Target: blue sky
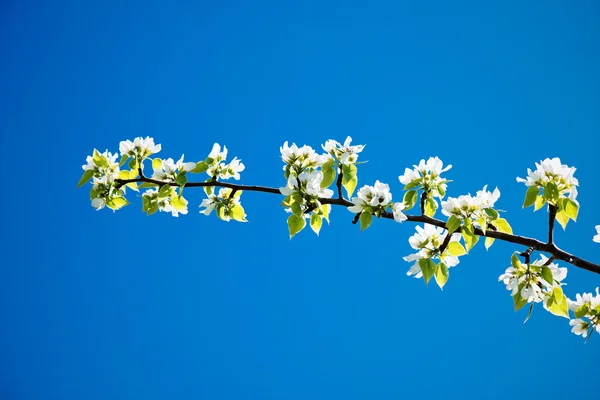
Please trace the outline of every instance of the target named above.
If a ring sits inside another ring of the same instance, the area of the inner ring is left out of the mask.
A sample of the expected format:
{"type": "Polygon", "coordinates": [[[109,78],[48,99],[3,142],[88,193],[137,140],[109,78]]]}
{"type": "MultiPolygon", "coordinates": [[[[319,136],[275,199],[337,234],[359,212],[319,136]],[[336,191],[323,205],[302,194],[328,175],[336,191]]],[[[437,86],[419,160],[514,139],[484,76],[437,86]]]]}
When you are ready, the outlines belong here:
{"type": "MultiPolygon", "coordinates": [[[[498,280],[518,246],[496,243],[488,253],[479,245],[453,269],[445,291],[405,276],[413,225],[378,220],[362,234],[347,211],[337,207],[318,238],[308,230],[289,241],[280,197],[256,193],[242,194],[250,224],[225,223],[197,213],[203,192],[189,190],[190,214],[176,219],[166,214],[143,216],[139,199],[115,214],[90,208],[87,189],[75,189],[85,158],[94,149],[117,151],[119,140],[149,135],[163,145],[162,157],[204,160],[215,141],[225,145],[247,165],[242,183],[283,186],[279,146],[286,140],[318,148],[326,139],[352,136],[355,143],[366,144],[358,184],[371,184],[377,179],[390,184],[395,200],[403,196],[397,176],[422,158],[436,155],[455,166],[448,172],[450,196],[478,191],[485,183],[502,191],[498,205],[519,234],[545,237],[546,214],[521,209],[525,188],[514,180],[542,158],[557,156],[579,170],[581,212],[578,221],[556,235],[560,247],[600,262],[599,246],[590,241],[599,222],[597,174],[600,121],[600,9],[593,1],[469,2],[312,2],[198,2],[194,5],[157,2],[6,2],[0,6],[0,129],[0,174],[4,183],[0,291],[0,397],[4,399],[223,399],[508,398],[570,398],[575,392],[589,395],[598,391],[600,337],[585,342],[569,332],[568,322],[537,307],[531,320],[524,325],[525,311],[514,313],[509,294],[498,280]]],[[[569,268],[567,295],[600,287],[600,276],[569,268]]]]}

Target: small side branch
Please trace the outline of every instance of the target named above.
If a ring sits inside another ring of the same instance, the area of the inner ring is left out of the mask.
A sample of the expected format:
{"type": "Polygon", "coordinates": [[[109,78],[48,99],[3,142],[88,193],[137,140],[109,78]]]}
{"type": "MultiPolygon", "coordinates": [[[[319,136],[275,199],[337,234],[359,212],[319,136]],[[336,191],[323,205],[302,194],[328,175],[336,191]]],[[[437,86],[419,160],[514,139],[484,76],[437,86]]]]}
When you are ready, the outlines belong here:
{"type": "Polygon", "coordinates": [[[548,240],[548,244],[552,245],[554,243],[554,239],[553,237],[555,222],[557,211],[557,207],[554,205],[550,204],[549,207],[549,221],[548,240]]]}
{"type": "Polygon", "coordinates": [[[425,215],[425,203],[427,196],[425,192],[424,191],[421,195],[420,201],[420,205],[421,215],[425,215]]]}
{"type": "Polygon", "coordinates": [[[339,171],[336,183],[336,185],[338,193],[338,199],[343,199],[342,187],[343,175],[342,169],[343,168],[339,167],[339,171]]]}

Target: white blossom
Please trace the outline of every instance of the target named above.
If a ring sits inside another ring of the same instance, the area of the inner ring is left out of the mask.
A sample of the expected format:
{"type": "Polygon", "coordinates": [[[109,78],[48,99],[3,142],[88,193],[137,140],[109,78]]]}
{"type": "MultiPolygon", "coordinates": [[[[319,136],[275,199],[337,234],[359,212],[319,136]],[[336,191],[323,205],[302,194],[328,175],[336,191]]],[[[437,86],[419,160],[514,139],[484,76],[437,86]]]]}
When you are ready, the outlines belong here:
{"type": "Polygon", "coordinates": [[[321,155],[317,154],[311,147],[306,145],[299,148],[294,142],[291,146],[289,146],[287,140],[280,149],[282,159],[286,165],[282,168],[288,172],[292,172],[297,175],[305,170],[311,171],[321,166],[331,158],[329,154],[321,155]]]}
{"type": "Polygon", "coordinates": [[[581,335],[584,338],[588,337],[589,323],[581,319],[572,319],[569,323],[572,328],[571,332],[577,335],[581,335]]]}
{"type": "Polygon", "coordinates": [[[559,158],[546,159],[537,163],[535,172],[528,168],[528,175],[526,179],[517,177],[517,182],[525,183],[526,186],[536,186],[543,189],[547,183],[553,182],[556,185],[560,195],[563,196],[568,193],[571,200],[575,201],[577,196],[577,191],[578,181],[574,176],[576,168],[562,164],[559,158]]]}
{"type": "Polygon", "coordinates": [[[208,166],[207,173],[209,176],[227,180],[228,179],[233,177],[236,181],[240,179],[240,172],[244,171],[245,165],[236,157],[228,164],[225,163],[228,152],[226,146],[223,146],[223,151],[218,143],[215,143],[208,157],[208,158],[213,160],[208,166]]]}
{"type": "Polygon", "coordinates": [[[396,222],[404,222],[407,218],[402,212],[404,209],[404,203],[393,203],[389,185],[388,185],[377,180],[373,186],[365,185],[357,192],[357,196],[351,199],[353,205],[347,208],[351,213],[360,213],[366,210],[365,212],[374,213],[378,218],[389,207],[392,211],[393,217],[396,222]]]}
{"type": "MultiPolygon", "coordinates": [[[[406,261],[411,262],[416,261],[406,274],[420,279],[422,275],[418,261],[422,259],[437,258],[445,263],[449,268],[458,265],[459,261],[458,257],[450,255],[444,250],[443,255],[438,254],[441,246],[445,240],[448,233],[445,229],[428,224],[424,224],[424,227],[416,226],[416,233],[409,237],[409,243],[412,248],[419,251],[402,258],[406,261]]],[[[456,233],[451,235],[450,242],[459,242],[461,235],[456,233]]]]}
{"type": "Polygon", "coordinates": [[[430,157],[427,161],[421,160],[418,165],[414,165],[412,170],[407,168],[402,176],[399,176],[399,180],[402,184],[417,187],[421,186],[424,192],[429,194],[433,197],[443,198],[447,187],[446,182],[440,175],[452,168],[452,165],[448,165],[444,169],[442,160],[437,157],[430,157]]]}
{"type": "Polygon", "coordinates": [[[325,151],[336,159],[337,159],[340,164],[345,165],[356,164],[358,157],[358,153],[362,152],[365,146],[363,145],[357,145],[351,146],[352,137],[348,136],[345,141],[343,145],[338,142],[334,140],[327,140],[325,144],[321,146],[325,151]]]}
{"type": "Polygon", "coordinates": [[[279,189],[282,194],[288,196],[296,192],[304,193],[312,197],[331,198],[333,195],[333,191],[329,189],[323,188],[320,186],[323,179],[323,172],[316,170],[309,172],[302,172],[297,178],[291,174],[288,178],[287,186],[283,187],[279,189]]]}
{"type": "Polygon", "coordinates": [[[149,156],[157,153],[162,149],[160,144],[155,145],[153,138],[149,137],[144,138],[140,137],[136,137],[133,142],[129,140],[121,141],[119,147],[121,155],[131,157],[135,159],[139,162],[143,160],[149,156]]]}

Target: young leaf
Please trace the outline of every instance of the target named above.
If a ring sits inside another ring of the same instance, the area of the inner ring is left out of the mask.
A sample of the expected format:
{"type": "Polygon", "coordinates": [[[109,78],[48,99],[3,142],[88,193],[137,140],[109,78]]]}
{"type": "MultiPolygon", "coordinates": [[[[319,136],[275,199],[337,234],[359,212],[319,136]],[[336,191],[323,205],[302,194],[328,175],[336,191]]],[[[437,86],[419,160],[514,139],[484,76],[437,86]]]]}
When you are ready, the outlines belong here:
{"type": "Polygon", "coordinates": [[[417,179],[419,180],[414,180],[408,183],[408,184],[402,189],[406,191],[409,190],[416,188],[421,185],[421,179],[417,179]]]}
{"type": "Polygon", "coordinates": [[[197,165],[191,170],[189,172],[198,174],[200,173],[204,173],[208,169],[208,165],[203,161],[201,161],[195,164],[197,165]]]}
{"type": "Polygon", "coordinates": [[[425,214],[430,217],[434,216],[437,209],[437,203],[433,198],[429,197],[425,199],[425,214]]]}
{"type": "Polygon", "coordinates": [[[457,257],[463,256],[463,255],[467,254],[467,252],[460,242],[454,241],[455,242],[450,242],[447,247],[447,250],[450,255],[457,257]]]}
{"type": "Polygon", "coordinates": [[[487,251],[490,247],[491,247],[495,240],[495,239],[490,237],[486,237],[485,240],[485,247],[487,251]]]}
{"type": "Polygon", "coordinates": [[[320,186],[323,188],[329,187],[333,182],[335,180],[336,174],[335,169],[331,166],[327,168],[326,169],[324,165],[322,170],[323,174],[323,179],[320,186]]]}
{"type": "Polygon", "coordinates": [[[468,251],[478,242],[479,238],[478,236],[474,234],[474,232],[473,228],[471,224],[467,222],[463,225],[462,234],[465,244],[467,252],[468,251]]]}
{"type": "Polygon", "coordinates": [[[517,311],[527,304],[527,301],[521,297],[520,293],[520,289],[513,297],[514,307],[515,307],[515,311],[517,311]]]}
{"type": "Polygon", "coordinates": [[[86,170],[80,180],[77,186],[77,188],[81,187],[82,186],[86,183],[93,177],[94,171],[92,170],[86,170]]]}
{"type": "Polygon", "coordinates": [[[123,197],[115,197],[106,201],[106,206],[114,210],[118,210],[123,207],[129,204],[131,204],[123,197]]]}
{"type": "Polygon", "coordinates": [[[356,165],[352,164],[348,164],[350,165],[342,165],[343,179],[342,177],[343,184],[347,184],[349,182],[355,177],[357,173],[357,169],[356,165]]]}
{"type": "Polygon", "coordinates": [[[551,182],[548,182],[544,187],[544,193],[543,195],[546,200],[552,202],[552,203],[556,203],[559,197],[559,192],[557,187],[555,183],[551,182]]]}
{"type": "Polygon", "coordinates": [[[553,291],[552,297],[550,298],[546,304],[548,311],[555,315],[564,317],[569,319],[568,304],[567,299],[560,287],[555,287],[553,291]]]}
{"type": "Polygon", "coordinates": [[[499,219],[499,214],[495,209],[491,208],[485,208],[484,211],[491,221],[496,220],[498,217],[499,219]]]}
{"type": "Polygon", "coordinates": [[[290,237],[290,239],[304,228],[306,223],[303,217],[298,217],[297,215],[293,214],[291,214],[287,221],[290,237]]]}
{"type": "Polygon", "coordinates": [[[246,218],[245,217],[245,212],[242,206],[238,204],[231,209],[230,213],[230,217],[237,221],[242,222],[247,222],[246,218]]]}
{"type": "Polygon", "coordinates": [[[418,192],[414,190],[410,190],[405,193],[404,196],[403,200],[405,208],[404,207],[404,211],[412,209],[416,203],[418,196],[418,192]]]}
{"type": "Polygon", "coordinates": [[[551,269],[547,266],[542,266],[541,272],[542,278],[551,285],[552,285],[554,280],[553,277],[551,269]]]}
{"type": "Polygon", "coordinates": [[[560,224],[562,226],[563,230],[565,230],[569,220],[569,218],[565,212],[566,211],[561,210],[556,213],[556,219],[560,224]]]}
{"type": "Polygon", "coordinates": [[[534,206],[534,211],[536,211],[542,208],[546,203],[546,199],[542,196],[537,196],[534,206]]]}
{"type": "Polygon", "coordinates": [[[578,214],[579,207],[577,203],[570,199],[568,197],[565,202],[565,206],[564,209],[567,216],[571,219],[575,221],[576,221],[578,214]]]}
{"type": "Polygon", "coordinates": [[[360,218],[361,231],[362,231],[369,227],[372,221],[372,215],[368,212],[363,210],[361,213],[360,218]]]}
{"type": "Polygon", "coordinates": [[[529,311],[527,316],[525,320],[524,319],[524,323],[526,323],[528,321],[532,314],[534,304],[533,301],[530,305],[529,311]]]}
{"type": "Polygon", "coordinates": [[[589,313],[589,308],[587,304],[583,304],[577,308],[574,312],[576,318],[581,318],[585,316],[585,315],[589,313]]]}
{"type": "Polygon", "coordinates": [[[154,158],[152,161],[152,167],[154,171],[158,171],[162,169],[162,160],[159,158],[154,158]]]}
{"type": "Polygon", "coordinates": [[[430,280],[433,275],[434,275],[436,266],[434,262],[430,259],[420,259],[418,263],[421,269],[426,285],[430,280]]]}
{"type": "Polygon", "coordinates": [[[530,206],[534,204],[539,193],[539,188],[536,186],[530,186],[527,191],[523,205],[523,209],[530,206]]]}
{"type": "Polygon", "coordinates": [[[512,229],[508,222],[503,218],[499,218],[494,221],[494,225],[496,226],[497,230],[501,232],[506,233],[512,234],[512,229]]]}
{"type": "Polygon", "coordinates": [[[314,231],[318,236],[322,225],[322,220],[321,216],[318,215],[313,213],[310,218],[310,226],[313,231],[314,231]]]}
{"type": "Polygon", "coordinates": [[[448,234],[452,234],[461,225],[462,222],[463,221],[454,215],[451,215],[446,223],[446,227],[448,231],[448,234]]]}
{"type": "Polygon", "coordinates": [[[449,277],[449,272],[448,267],[444,262],[440,262],[436,270],[434,275],[436,282],[440,288],[442,290],[447,281],[449,277]]]}
{"type": "Polygon", "coordinates": [[[517,255],[517,253],[513,253],[511,257],[511,263],[513,267],[515,270],[520,269],[521,269],[522,265],[517,255]]]}
{"type": "Polygon", "coordinates": [[[119,165],[119,167],[123,166],[127,161],[129,157],[130,156],[124,155],[123,155],[120,160],[119,165]]]}
{"type": "Polygon", "coordinates": [[[343,185],[345,188],[347,192],[348,197],[351,197],[357,185],[357,178],[355,175],[352,179],[345,183],[343,183],[343,185]]]}

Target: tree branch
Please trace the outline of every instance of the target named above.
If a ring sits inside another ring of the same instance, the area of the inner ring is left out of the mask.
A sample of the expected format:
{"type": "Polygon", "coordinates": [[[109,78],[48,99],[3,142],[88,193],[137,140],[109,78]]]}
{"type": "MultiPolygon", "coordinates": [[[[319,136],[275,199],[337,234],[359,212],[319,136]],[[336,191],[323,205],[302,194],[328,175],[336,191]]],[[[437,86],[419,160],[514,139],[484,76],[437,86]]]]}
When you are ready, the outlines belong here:
{"type": "MultiPolygon", "coordinates": [[[[474,228],[474,233],[479,236],[484,237],[490,237],[495,239],[528,247],[533,248],[537,251],[549,254],[556,260],[560,260],[568,263],[576,267],[600,274],[600,265],[596,264],[573,255],[557,247],[553,242],[547,243],[531,238],[502,232],[495,230],[488,230],[484,233],[480,228],[474,228]]],[[[186,188],[193,187],[206,187],[208,186],[229,188],[234,190],[281,194],[278,188],[259,186],[242,185],[216,181],[217,182],[190,182],[185,185],[186,188]]],[[[167,184],[171,186],[179,186],[177,183],[160,181],[142,176],[134,179],[116,179],[117,186],[120,187],[129,183],[151,183],[160,186],[167,184]]],[[[424,215],[407,215],[407,221],[419,223],[425,223],[446,229],[446,222],[424,215]]],[[[343,198],[320,198],[319,201],[324,204],[336,205],[346,207],[352,206],[353,203],[343,198]]],[[[389,219],[393,219],[393,214],[390,212],[384,212],[381,217],[389,219]]],[[[455,232],[461,232],[460,226],[455,232]]],[[[424,203],[423,196],[421,201],[424,203]]]]}
{"type": "Polygon", "coordinates": [[[338,193],[338,197],[339,199],[343,199],[342,186],[343,174],[341,166],[340,165],[336,185],[338,193]]]}

